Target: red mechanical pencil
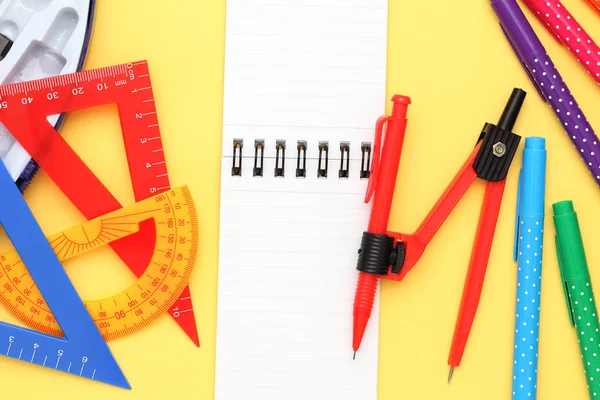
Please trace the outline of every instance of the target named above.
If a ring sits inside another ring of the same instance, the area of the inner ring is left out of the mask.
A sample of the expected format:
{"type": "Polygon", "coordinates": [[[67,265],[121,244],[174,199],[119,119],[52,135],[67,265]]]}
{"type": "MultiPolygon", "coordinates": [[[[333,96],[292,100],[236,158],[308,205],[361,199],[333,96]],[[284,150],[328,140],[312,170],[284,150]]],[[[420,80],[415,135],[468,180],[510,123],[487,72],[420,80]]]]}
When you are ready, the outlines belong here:
{"type": "MultiPolygon", "coordinates": [[[[380,239],[387,239],[386,235],[394,192],[395,185],[407,122],[407,114],[408,106],[411,102],[409,97],[394,94],[392,98],[393,106],[391,116],[381,116],[376,123],[376,135],[373,150],[373,167],[368,186],[365,202],[368,203],[374,194],[374,198],[368,228],[368,232],[380,239]],[[385,141],[382,145],[383,127],[387,124],[385,141]]],[[[377,289],[379,276],[388,274],[388,267],[384,268],[372,268],[366,272],[359,272],[354,304],[353,348],[355,357],[359,348],[371,314],[377,289]]],[[[364,235],[362,248],[370,243],[363,243],[371,237],[364,235]]],[[[394,241],[391,237],[389,241],[394,241]]]]}
{"type": "Polygon", "coordinates": [[[363,232],[357,267],[359,276],[354,306],[354,325],[353,348],[355,356],[360,345],[373,305],[379,278],[400,281],[414,267],[435,235],[462,197],[477,178],[487,182],[475,240],[469,265],[451,350],[448,362],[451,366],[450,379],[454,368],[460,363],[477,309],[484,281],[488,261],[501,204],[507,175],[521,138],[512,131],[526,95],[521,89],[514,89],[497,125],[486,123],[475,147],[453,180],[416,231],[410,235],[387,230],[394,189],[406,126],[406,113],[409,100],[404,97],[393,97],[394,107],[391,117],[382,117],[377,122],[372,173],[367,191],[366,202],[374,195],[374,199],[368,231],[363,232]],[[383,134],[383,125],[388,124],[380,162],[378,156],[383,134]]]}

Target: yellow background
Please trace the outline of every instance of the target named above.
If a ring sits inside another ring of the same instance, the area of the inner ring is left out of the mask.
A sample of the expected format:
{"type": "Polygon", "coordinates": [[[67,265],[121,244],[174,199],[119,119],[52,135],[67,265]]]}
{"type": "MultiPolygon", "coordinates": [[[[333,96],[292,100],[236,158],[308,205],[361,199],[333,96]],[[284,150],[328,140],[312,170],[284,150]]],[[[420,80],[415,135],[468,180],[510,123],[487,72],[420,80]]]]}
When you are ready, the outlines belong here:
{"type": "MultiPolygon", "coordinates": [[[[600,248],[594,241],[600,233],[600,193],[551,111],[540,99],[506,43],[488,1],[410,1],[390,0],[387,98],[398,92],[413,97],[390,229],[406,232],[414,230],[469,154],[485,121],[496,122],[513,87],[521,87],[529,93],[515,131],[523,136],[545,136],[548,150],[547,211],[542,293],[538,399],[584,399],[588,396],[575,333],[569,324],[552,239],[551,203],[572,198],[578,210],[594,285],[600,289],[600,248]]],[[[202,345],[197,350],[168,316],[134,336],[108,343],[133,388],[131,392],[0,357],[2,398],[113,399],[212,399],[214,379],[219,193],[225,20],[225,0],[180,1],[176,2],[100,0],[98,6],[86,69],[144,59],[148,59],[171,183],[175,185],[189,184],[198,207],[201,237],[198,262],[190,283],[202,345]]],[[[440,231],[417,266],[402,283],[383,283],[380,352],[380,399],[510,399],[516,267],[511,258],[518,168],[521,164],[522,144],[510,173],[480,305],[463,361],[450,386],[446,382],[448,368],[446,363],[483,193],[483,182],[474,185],[440,231]]],[[[133,202],[124,155],[120,153],[118,119],[112,106],[70,114],[63,128],[64,136],[123,203],[133,202]]],[[[123,288],[133,278],[112,253],[106,249],[67,263],[67,269],[83,299],[104,296],[123,288]]],[[[593,125],[600,129],[600,90],[567,50],[559,46],[527,9],[527,15],[593,125]]],[[[82,221],[82,217],[43,173],[39,174],[25,195],[45,233],[52,233],[82,221]]],[[[600,41],[600,17],[582,0],[562,1],[593,37],[600,41]]],[[[4,310],[0,310],[0,320],[13,321],[4,310]]]]}

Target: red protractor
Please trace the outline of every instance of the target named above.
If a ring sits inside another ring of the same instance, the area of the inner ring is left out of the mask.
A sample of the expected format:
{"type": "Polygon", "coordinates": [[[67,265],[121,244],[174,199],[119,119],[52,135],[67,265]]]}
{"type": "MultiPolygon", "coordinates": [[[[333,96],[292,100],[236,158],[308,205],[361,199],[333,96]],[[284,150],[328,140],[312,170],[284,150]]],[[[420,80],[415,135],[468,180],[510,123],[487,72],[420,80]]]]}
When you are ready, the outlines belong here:
{"type": "MultiPolygon", "coordinates": [[[[110,104],[117,104],[131,180],[136,201],[143,200],[170,187],[147,62],[141,61],[14,84],[0,87],[0,120],[16,139],[87,219],[92,219],[123,207],[68,144],[47,121],[46,116],[110,104]]],[[[140,225],[140,232],[110,244],[113,249],[137,277],[143,273],[153,255],[155,238],[155,229],[151,220],[140,225]]],[[[189,287],[186,287],[182,294],[169,311],[170,314],[195,344],[200,346],[189,287]]]]}

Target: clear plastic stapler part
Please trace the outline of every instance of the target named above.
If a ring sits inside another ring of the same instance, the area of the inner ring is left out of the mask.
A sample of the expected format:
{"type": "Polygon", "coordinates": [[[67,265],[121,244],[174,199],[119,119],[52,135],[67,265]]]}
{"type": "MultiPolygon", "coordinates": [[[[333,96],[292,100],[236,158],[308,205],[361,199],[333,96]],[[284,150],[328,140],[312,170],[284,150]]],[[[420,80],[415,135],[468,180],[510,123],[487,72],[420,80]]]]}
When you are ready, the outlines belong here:
{"type": "MultiPolygon", "coordinates": [[[[87,49],[94,7],[94,0],[16,0],[0,1],[0,54],[6,53],[0,61],[0,83],[5,84],[16,83],[74,72],[81,69],[87,49]]],[[[27,168],[31,163],[31,158],[0,123],[0,156],[15,181],[19,179],[27,181],[33,176],[36,168],[27,168]]],[[[48,116],[48,121],[55,126],[60,124],[60,115],[48,116]]]]}

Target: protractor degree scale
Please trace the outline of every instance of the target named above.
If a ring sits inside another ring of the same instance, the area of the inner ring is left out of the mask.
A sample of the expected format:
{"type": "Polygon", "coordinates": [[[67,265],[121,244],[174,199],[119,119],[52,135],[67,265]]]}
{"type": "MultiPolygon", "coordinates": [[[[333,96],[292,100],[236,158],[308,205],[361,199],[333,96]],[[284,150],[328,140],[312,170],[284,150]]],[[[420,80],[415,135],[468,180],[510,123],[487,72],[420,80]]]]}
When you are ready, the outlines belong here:
{"type": "MultiPolygon", "coordinates": [[[[138,61],[44,79],[0,86],[0,123],[5,126],[19,143],[86,218],[90,220],[119,209],[123,206],[46,119],[48,116],[110,104],[116,105],[118,113],[134,196],[137,202],[169,189],[170,184],[148,65],[146,61],[138,61]]],[[[140,227],[140,232],[110,244],[111,247],[137,277],[142,276],[152,254],[147,252],[147,238],[153,239],[153,232],[147,230],[145,225],[140,227]]],[[[185,288],[180,297],[168,312],[194,343],[200,346],[189,288],[185,288]]]]}
{"type": "MultiPolygon", "coordinates": [[[[49,242],[61,262],[136,233],[140,230],[140,225],[155,232],[152,255],[145,271],[134,283],[122,292],[110,297],[98,300],[84,301],[86,308],[105,340],[111,340],[131,334],[145,327],[169,310],[187,286],[195,261],[198,243],[198,227],[195,207],[187,185],[155,195],[147,199],[48,237],[49,242]]],[[[55,336],[63,337],[60,327],[29,272],[16,251],[12,250],[0,255],[0,302],[19,320],[33,329],[55,336]]]]}

